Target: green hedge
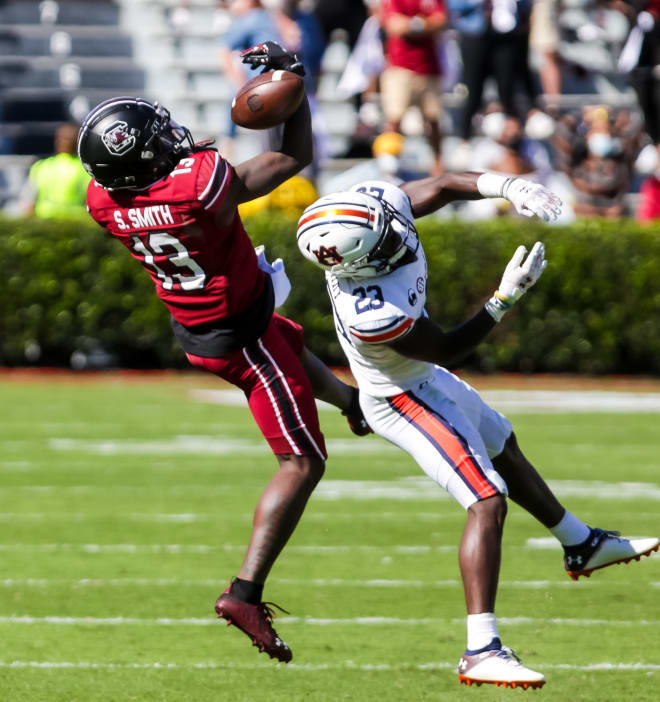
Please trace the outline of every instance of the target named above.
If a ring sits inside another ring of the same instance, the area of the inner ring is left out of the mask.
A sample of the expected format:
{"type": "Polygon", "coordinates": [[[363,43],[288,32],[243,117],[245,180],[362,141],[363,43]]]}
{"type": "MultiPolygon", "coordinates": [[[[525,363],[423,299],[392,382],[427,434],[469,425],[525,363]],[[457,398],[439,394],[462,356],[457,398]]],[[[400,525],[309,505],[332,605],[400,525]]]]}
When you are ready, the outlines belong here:
{"type": "MultiPolygon", "coordinates": [[[[586,220],[569,227],[546,227],[537,222],[503,219],[481,224],[428,218],[418,224],[430,269],[427,304],[430,315],[448,329],[474,313],[498,284],[503,269],[519,242],[530,246],[537,238],[545,241],[549,265],[539,283],[504,320],[465,365],[485,371],[612,373],[656,373],[660,371],[660,228],[641,227],[631,221],[586,220]]],[[[123,247],[92,225],[30,219],[0,221],[0,263],[6,276],[0,302],[0,365],[27,365],[26,348],[41,347],[40,364],[68,365],[72,351],[100,347],[112,353],[121,365],[129,367],[185,367],[185,359],[173,339],[167,312],[155,295],[151,281],[123,247]]],[[[270,257],[283,257],[294,289],[282,312],[304,325],[308,346],[330,364],[345,365],[334,331],[322,273],[302,259],[295,246],[295,222],[273,212],[259,214],[246,223],[255,244],[265,242],[270,257]]]]}

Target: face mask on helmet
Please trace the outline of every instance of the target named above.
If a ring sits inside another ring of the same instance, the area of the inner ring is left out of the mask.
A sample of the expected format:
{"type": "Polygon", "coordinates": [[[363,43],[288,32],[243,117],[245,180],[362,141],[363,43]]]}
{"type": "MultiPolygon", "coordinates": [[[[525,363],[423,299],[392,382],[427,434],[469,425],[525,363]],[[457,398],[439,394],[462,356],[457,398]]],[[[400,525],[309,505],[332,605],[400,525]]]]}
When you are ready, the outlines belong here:
{"type": "Polygon", "coordinates": [[[298,245],[303,256],[319,267],[338,276],[351,277],[371,277],[384,274],[392,270],[408,251],[416,251],[419,243],[413,224],[396,212],[387,203],[367,194],[352,192],[345,192],[326,196],[307,208],[299,220],[297,234],[298,245]]]}
{"type": "Polygon", "coordinates": [[[187,149],[194,150],[194,143],[189,131],[172,120],[167,109],[157,104],[152,104],[139,98],[116,98],[103,103],[92,110],[83,123],[78,142],[78,153],[84,167],[97,182],[108,189],[141,188],[150,185],[171,172],[187,149]]]}

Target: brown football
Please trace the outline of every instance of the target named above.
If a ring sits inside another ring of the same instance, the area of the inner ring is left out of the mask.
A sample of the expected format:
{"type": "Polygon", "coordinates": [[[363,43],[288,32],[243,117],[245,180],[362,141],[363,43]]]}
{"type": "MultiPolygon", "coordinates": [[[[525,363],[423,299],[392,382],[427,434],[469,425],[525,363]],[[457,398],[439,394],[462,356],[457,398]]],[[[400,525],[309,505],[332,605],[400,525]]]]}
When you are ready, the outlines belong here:
{"type": "Polygon", "coordinates": [[[260,130],[271,128],[285,121],[297,110],[303,99],[305,92],[303,79],[298,75],[290,71],[279,70],[262,73],[245,84],[236,95],[232,102],[231,119],[238,125],[249,129],[260,130]]]}

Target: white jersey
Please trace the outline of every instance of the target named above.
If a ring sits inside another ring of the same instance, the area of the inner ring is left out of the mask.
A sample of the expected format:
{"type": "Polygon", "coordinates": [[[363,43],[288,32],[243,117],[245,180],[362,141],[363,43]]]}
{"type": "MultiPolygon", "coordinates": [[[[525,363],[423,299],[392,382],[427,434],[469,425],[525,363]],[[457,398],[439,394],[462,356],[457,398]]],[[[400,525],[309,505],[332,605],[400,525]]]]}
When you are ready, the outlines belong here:
{"type": "MultiPolygon", "coordinates": [[[[423,250],[420,243],[414,261],[401,266],[386,275],[366,278],[338,277],[331,273],[326,273],[326,281],[333,308],[335,324],[339,340],[361,392],[378,397],[385,397],[399,394],[432,377],[434,370],[433,364],[408,358],[391,349],[387,343],[404,336],[419,318],[426,315],[424,308],[426,299],[427,266],[423,250]]],[[[379,197],[412,222],[413,218],[408,197],[400,188],[384,181],[367,181],[350,189],[379,197]]],[[[395,219],[393,226],[400,224],[395,219]]]]}
{"type": "MultiPolygon", "coordinates": [[[[415,252],[415,259],[382,276],[349,278],[326,273],[338,337],[360,389],[360,404],[367,422],[374,432],[408,452],[431,478],[444,488],[466,509],[477,501],[508,492],[506,483],[493,467],[491,457],[500,454],[513,429],[505,417],[486,405],[475,390],[448,371],[430,363],[406,358],[389,347],[388,343],[407,334],[419,318],[425,315],[427,265],[421,244],[415,252]]],[[[409,199],[399,187],[380,181],[368,181],[352,188],[379,197],[406,219],[413,221],[409,199]]],[[[405,226],[394,219],[392,226],[405,226]]]]}

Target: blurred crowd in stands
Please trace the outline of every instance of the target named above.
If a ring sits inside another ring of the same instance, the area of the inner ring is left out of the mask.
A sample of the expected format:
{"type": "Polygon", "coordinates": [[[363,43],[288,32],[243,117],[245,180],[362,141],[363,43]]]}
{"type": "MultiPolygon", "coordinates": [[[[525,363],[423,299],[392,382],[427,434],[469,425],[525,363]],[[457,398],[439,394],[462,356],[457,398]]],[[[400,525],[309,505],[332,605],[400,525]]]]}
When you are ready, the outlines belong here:
{"type": "MultiPolygon", "coordinates": [[[[643,222],[660,218],[660,0],[219,0],[213,26],[218,33],[218,67],[239,87],[250,77],[238,58],[241,50],[273,38],[300,55],[307,70],[306,83],[314,116],[317,160],[306,180],[275,199],[290,208],[315,198],[317,186],[326,193],[366,178],[386,178],[396,182],[448,170],[489,170],[530,177],[557,191],[567,204],[564,222],[577,216],[636,217],[643,222]],[[334,90],[338,100],[352,101],[357,115],[353,134],[344,153],[332,153],[317,95],[326,47],[338,38],[347,44],[350,54],[334,90]],[[319,171],[328,158],[350,159],[344,171],[318,185],[319,171]],[[422,160],[407,144],[423,135],[427,158],[422,160]]],[[[497,200],[465,203],[457,212],[461,217],[486,218],[507,213],[497,200]]],[[[190,20],[190,0],[179,0],[169,17],[174,32],[184,33],[190,20]]],[[[221,151],[231,158],[234,129],[228,114],[221,151]]]]}

